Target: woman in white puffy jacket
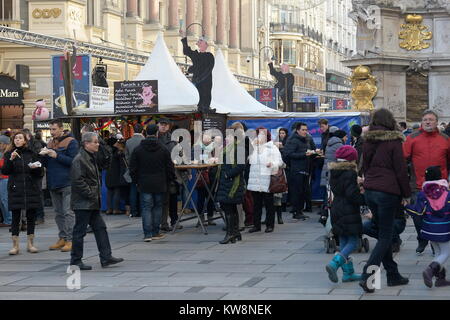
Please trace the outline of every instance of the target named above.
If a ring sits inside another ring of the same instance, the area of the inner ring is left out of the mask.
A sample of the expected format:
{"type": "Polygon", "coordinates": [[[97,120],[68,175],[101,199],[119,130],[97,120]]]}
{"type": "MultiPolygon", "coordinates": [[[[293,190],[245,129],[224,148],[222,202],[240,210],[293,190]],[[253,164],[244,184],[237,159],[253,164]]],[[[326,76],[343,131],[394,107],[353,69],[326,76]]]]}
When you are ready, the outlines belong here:
{"type": "Polygon", "coordinates": [[[253,151],[249,158],[250,170],[247,190],[252,191],[254,206],[254,218],[253,216],[254,227],[248,231],[251,233],[261,231],[261,218],[263,204],[266,209],[266,228],[265,232],[272,232],[274,228],[275,217],[274,200],[274,193],[269,193],[269,189],[271,177],[270,176],[277,173],[280,167],[284,165],[280,152],[276,145],[271,140],[271,136],[269,131],[263,127],[256,128],[257,137],[253,142],[253,151]]]}

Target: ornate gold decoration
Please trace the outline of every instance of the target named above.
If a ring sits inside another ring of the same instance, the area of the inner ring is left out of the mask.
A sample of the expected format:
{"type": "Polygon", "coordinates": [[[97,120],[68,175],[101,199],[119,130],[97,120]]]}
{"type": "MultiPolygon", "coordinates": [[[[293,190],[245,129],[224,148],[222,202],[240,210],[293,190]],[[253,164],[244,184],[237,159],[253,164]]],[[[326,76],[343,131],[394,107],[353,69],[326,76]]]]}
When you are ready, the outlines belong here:
{"type": "Polygon", "coordinates": [[[374,106],[372,100],[376,95],[377,91],[376,82],[376,78],[372,75],[369,67],[360,65],[354,70],[352,75],[350,78],[352,85],[351,95],[353,99],[353,105],[354,109],[359,110],[373,110],[374,106]]]}
{"type": "Polygon", "coordinates": [[[33,18],[38,19],[42,18],[47,19],[52,18],[50,17],[57,18],[61,15],[62,11],[60,8],[54,8],[50,9],[46,8],[47,9],[41,9],[37,8],[33,10],[32,14],[33,18]]]}
{"type": "Polygon", "coordinates": [[[399,34],[399,38],[405,41],[400,42],[400,47],[409,51],[413,50],[418,51],[430,47],[430,44],[423,41],[432,39],[432,32],[428,30],[427,26],[422,25],[423,17],[420,15],[412,14],[414,15],[408,14],[405,19],[408,24],[402,24],[401,27],[402,29],[399,34]]]}

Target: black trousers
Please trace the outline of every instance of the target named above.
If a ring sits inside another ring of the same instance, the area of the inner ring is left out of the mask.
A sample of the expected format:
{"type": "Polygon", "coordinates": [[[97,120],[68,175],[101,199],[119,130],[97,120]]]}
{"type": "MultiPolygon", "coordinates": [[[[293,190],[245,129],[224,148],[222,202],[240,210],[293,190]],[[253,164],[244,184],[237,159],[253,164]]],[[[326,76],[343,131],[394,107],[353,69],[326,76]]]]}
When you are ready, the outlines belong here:
{"type": "Polygon", "coordinates": [[[206,111],[209,109],[211,102],[212,97],[211,93],[212,87],[212,77],[213,76],[209,77],[205,80],[199,83],[194,84],[198,90],[200,99],[198,105],[200,111],[206,111]]]}
{"type": "MultiPolygon", "coordinates": [[[[21,212],[20,208],[15,210],[11,210],[12,214],[12,219],[11,232],[13,236],[19,236],[21,217],[21,212]]],[[[27,235],[34,234],[35,228],[36,213],[36,209],[28,209],[26,210],[27,230],[27,235]]]]}
{"type": "Polygon", "coordinates": [[[297,214],[303,211],[308,191],[307,192],[309,180],[307,175],[299,173],[291,172],[289,182],[290,198],[291,205],[295,208],[297,214]]]}
{"type": "Polygon", "coordinates": [[[105,222],[101,216],[100,210],[74,210],[75,216],[75,224],[73,229],[73,233],[71,257],[71,264],[74,265],[82,263],[84,240],[85,237],[88,224],[91,226],[94,233],[101,262],[104,262],[111,258],[112,252],[105,222]]]}
{"type": "MultiPolygon", "coordinates": [[[[202,215],[205,210],[205,204],[207,197],[208,199],[209,194],[206,188],[205,187],[201,187],[196,189],[198,198],[197,199],[197,208],[200,215],[202,215]]],[[[206,205],[206,210],[208,219],[213,217],[215,208],[212,199],[209,199],[209,200],[206,205]]]]}
{"type": "Polygon", "coordinates": [[[254,216],[253,221],[254,227],[259,229],[261,228],[261,224],[262,208],[264,204],[266,211],[266,227],[274,228],[275,219],[274,198],[273,193],[257,192],[252,192],[253,199],[254,205],[254,216]]]}
{"type": "Polygon", "coordinates": [[[239,232],[239,216],[237,208],[237,204],[230,204],[220,203],[220,205],[223,210],[225,214],[227,231],[228,234],[238,234],[239,232]]]}

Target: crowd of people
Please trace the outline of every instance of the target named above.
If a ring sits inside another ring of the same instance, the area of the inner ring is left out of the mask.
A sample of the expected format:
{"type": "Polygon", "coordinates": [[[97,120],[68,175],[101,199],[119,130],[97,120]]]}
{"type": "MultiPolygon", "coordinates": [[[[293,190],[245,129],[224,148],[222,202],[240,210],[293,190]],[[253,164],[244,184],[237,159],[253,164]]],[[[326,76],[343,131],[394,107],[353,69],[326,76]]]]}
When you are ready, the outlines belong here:
{"type": "Polygon", "coordinates": [[[304,213],[312,211],[312,181],[319,178],[323,201],[319,221],[330,219],[333,231],[339,239],[339,250],[326,267],[330,280],[338,282],[338,269],[343,268],[343,281],[359,281],[365,292],[374,292],[369,282],[369,266],[385,266],[389,286],[407,284],[409,280],[400,275],[392,254],[400,250],[401,236],[406,224],[405,212],[412,214],[418,237],[417,254],[422,254],[430,240],[435,259],[423,273],[425,283],[428,287],[436,276],[436,286],[447,285],[444,265],[450,254],[450,232],[448,184],[448,168],[450,161],[450,127],[438,122],[438,115],[432,111],[425,111],[420,127],[409,130],[404,122],[397,124],[391,112],[385,109],[378,109],[372,114],[369,126],[353,125],[348,132],[332,125],[325,118],[317,122],[322,132],[320,149],[316,146],[306,123],[297,122],[292,129],[279,128],[273,137],[269,128],[257,127],[255,137],[248,137],[244,123],[236,122],[229,127],[235,133],[223,138],[205,133],[195,142],[189,155],[171,136],[172,122],[165,118],[145,127],[139,123],[134,125],[134,134],[126,141],[120,132],[114,135],[104,132],[100,135],[92,124],[85,124],[81,130],[81,142],[64,129],[61,120],[50,121],[51,140],[44,144],[38,133],[34,137],[28,129],[0,135],[0,207],[2,214],[2,227],[10,227],[13,246],[8,254],[16,255],[20,253],[19,236],[20,230],[27,231],[27,250],[31,253],[39,252],[34,243],[36,221],[43,222],[44,204],[42,185],[44,180],[50,194],[59,233],[55,242],[48,249],[71,253],[71,264],[83,270],[91,270],[83,261],[83,238],[89,230],[93,232],[97,242],[101,264],[105,267],[124,260],[113,257],[106,226],[101,214],[124,214],[130,217],[142,217],[143,241],[148,242],[160,240],[177,225],[180,229],[178,202],[186,200],[184,183],[192,178],[192,171],[176,169],[173,156],[194,157],[194,162],[218,164],[201,171],[202,178],[194,187],[197,194],[196,208],[201,216],[197,224],[215,225],[215,213],[220,210],[225,218],[225,238],[219,243],[227,244],[242,240],[242,233],[247,227],[249,233],[261,232],[264,224],[266,233],[274,232],[276,223],[283,224],[283,214],[291,208],[292,218],[301,221],[311,218],[304,213]],[[356,249],[358,239],[363,233],[378,240],[360,276],[355,272],[350,254],[356,249]],[[286,176],[276,183],[286,183],[284,191],[274,191],[274,176],[286,176]],[[363,205],[369,208],[364,224],[361,215],[363,205]],[[245,150],[244,161],[239,161],[238,151],[241,146],[245,150]],[[101,194],[105,186],[107,190],[106,209],[101,194]],[[212,189],[215,199],[208,197],[212,189]]]}

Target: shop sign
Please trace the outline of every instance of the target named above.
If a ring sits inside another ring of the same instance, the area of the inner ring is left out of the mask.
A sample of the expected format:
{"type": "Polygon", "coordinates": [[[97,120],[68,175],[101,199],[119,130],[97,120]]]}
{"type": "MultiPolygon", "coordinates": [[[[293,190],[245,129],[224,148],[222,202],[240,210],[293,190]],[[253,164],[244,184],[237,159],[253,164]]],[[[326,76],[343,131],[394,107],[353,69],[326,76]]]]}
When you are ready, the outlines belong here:
{"type": "Polygon", "coordinates": [[[18,82],[12,78],[5,75],[0,75],[0,105],[21,105],[23,97],[23,92],[18,82]]]}

